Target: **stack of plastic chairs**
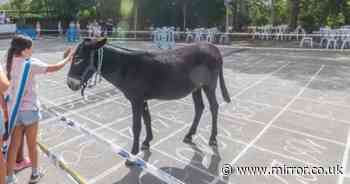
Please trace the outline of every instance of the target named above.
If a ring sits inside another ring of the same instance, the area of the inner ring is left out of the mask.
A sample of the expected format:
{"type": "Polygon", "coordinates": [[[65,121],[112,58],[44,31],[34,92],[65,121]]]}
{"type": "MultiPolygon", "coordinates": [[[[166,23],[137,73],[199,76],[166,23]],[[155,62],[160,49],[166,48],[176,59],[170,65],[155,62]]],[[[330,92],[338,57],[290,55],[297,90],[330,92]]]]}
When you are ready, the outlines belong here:
{"type": "Polygon", "coordinates": [[[321,35],[320,43],[320,47],[323,48],[325,47],[324,42],[327,44],[327,40],[329,37],[330,31],[331,29],[326,27],[322,27],[321,29],[320,27],[320,37],[321,35]]]}
{"type": "Polygon", "coordinates": [[[329,49],[331,45],[332,45],[335,50],[337,47],[338,40],[337,39],[338,31],[336,30],[330,30],[327,38],[327,44],[326,48],[329,49]]]}
{"type": "Polygon", "coordinates": [[[349,44],[350,46],[350,26],[348,29],[347,27],[342,29],[343,31],[341,39],[343,40],[341,40],[342,42],[342,47],[341,45],[342,52],[348,45],[350,48],[349,44]]]}

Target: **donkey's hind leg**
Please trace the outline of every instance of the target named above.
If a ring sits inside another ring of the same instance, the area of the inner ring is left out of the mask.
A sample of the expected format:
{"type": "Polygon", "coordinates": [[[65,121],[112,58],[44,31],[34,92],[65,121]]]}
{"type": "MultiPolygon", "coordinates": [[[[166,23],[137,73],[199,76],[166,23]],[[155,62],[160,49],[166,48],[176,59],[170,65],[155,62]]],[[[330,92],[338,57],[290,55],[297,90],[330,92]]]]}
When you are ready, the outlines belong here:
{"type": "Polygon", "coordinates": [[[148,104],[146,100],[144,103],[143,116],[143,118],[146,129],[146,137],[141,147],[141,150],[147,150],[151,147],[150,146],[149,142],[152,141],[153,137],[152,129],[151,124],[151,116],[149,110],[148,104]]]}
{"type": "Polygon", "coordinates": [[[209,141],[209,145],[212,146],[217,146],[217,142],[216,138],[217,134],[217,128],[218,110],[219,106],[216,97],[216,91],[215,87],[204,87],[204,91],[208,99],[210,106],[210,108],[212,116],[212,127],[211,136],[209,141]]]}
{"type": "Polygon", "coordinates": [[[189,131],[185,137],[183,141],[186,143],[192,143],[192,136],[196,133],[198,125],[204,109],[204,107],[202,95],[202,89],[199,89],[192,93],[192,97],[194,102],[195,110],[195,116],[191,127],[189,131]]]}

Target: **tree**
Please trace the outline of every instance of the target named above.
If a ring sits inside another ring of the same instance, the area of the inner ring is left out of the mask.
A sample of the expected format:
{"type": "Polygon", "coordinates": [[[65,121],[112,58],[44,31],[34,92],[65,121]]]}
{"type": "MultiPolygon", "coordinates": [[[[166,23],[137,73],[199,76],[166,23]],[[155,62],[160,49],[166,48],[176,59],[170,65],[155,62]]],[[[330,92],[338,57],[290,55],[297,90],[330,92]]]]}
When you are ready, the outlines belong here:
{"type": "Polygon", "coordinates": [[[97,12],[97,16],[103,19],[111,18],[112,17],[117,17],[120,13],[120,9],[119,11],[120,5],[120,1],[114,0],[99,0],[97,3],[96,8],[97,12]]]}
{"type": "MultiPolygon", "coordinates": [[[[62,19],[69,20],[76,19],[80,11],[82,11],[90,8],[96,5],[96,0],[31,0],[30,7],[32,10],[39,11],[43,11],[47,12],[47,15],[50,16],[62,19]]],[[[17,0],[15,1],[19,1],[21,0],[17,0]]]]}
{"type": "Polygon", "coordinates": [[[289,0],[290,12],[290,17],[289,26],[292,28],[296,28],[298,24],[298,20],[300,9],[300,2],[302,1],[298,0],[289,0]]]}

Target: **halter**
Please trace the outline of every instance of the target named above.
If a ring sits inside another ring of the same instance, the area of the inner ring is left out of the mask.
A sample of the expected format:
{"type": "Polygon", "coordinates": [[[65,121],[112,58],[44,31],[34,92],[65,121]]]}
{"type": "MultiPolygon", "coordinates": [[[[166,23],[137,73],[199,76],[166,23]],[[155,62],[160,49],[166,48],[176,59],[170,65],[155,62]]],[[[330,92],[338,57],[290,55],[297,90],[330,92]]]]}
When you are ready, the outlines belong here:
{"type": "Polygon", "coordinates": [[[90,60],[89,65],[85,70],[82,75],[80,79],[82,82],[81,86],[82,86],[81,90],[81,94],[84,98],[84,92],[86,87],[93,87],[97,85],[97,82],[101,82],[102,80],[101,73],[103,61],[103,48],[101,48],[97,50],[98,56],[97,68],[94,63],[95,54],[95,50],[90,53],[90,60]],[[95,78],[94,79],[86,80],[86,78],[91,72],[93,76],[95,73],[95,76],[91,78],[95,78]]]}

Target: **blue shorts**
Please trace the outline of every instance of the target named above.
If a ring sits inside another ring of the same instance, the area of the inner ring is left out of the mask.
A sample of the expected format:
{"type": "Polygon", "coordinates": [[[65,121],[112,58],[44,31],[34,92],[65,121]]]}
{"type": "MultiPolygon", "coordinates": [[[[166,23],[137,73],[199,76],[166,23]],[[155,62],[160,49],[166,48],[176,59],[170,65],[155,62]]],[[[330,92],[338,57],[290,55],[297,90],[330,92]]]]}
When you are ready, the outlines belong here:
{"type": "Polygon", "coordinates": [[[40,111],[20,111],[19,113],[18,111],[17,117],[16,126],[29,126],[33,124],[38,122],[41,118],[41,114],[40,111]]]}
{"type": "Polygon", "coordinates": [[[0,133],[1,139],[4,134],[5,132],[5,123],[3,119],[2,111],[0,109],[0,133]]]}
{"type": "Polygon", "coordinates": [[[4,135],[5,131],[5,125],[2,119],[1,118],[0,125],[0,134],[1,138],[0,136],[1,140],[3,135],[4,135]]]}

